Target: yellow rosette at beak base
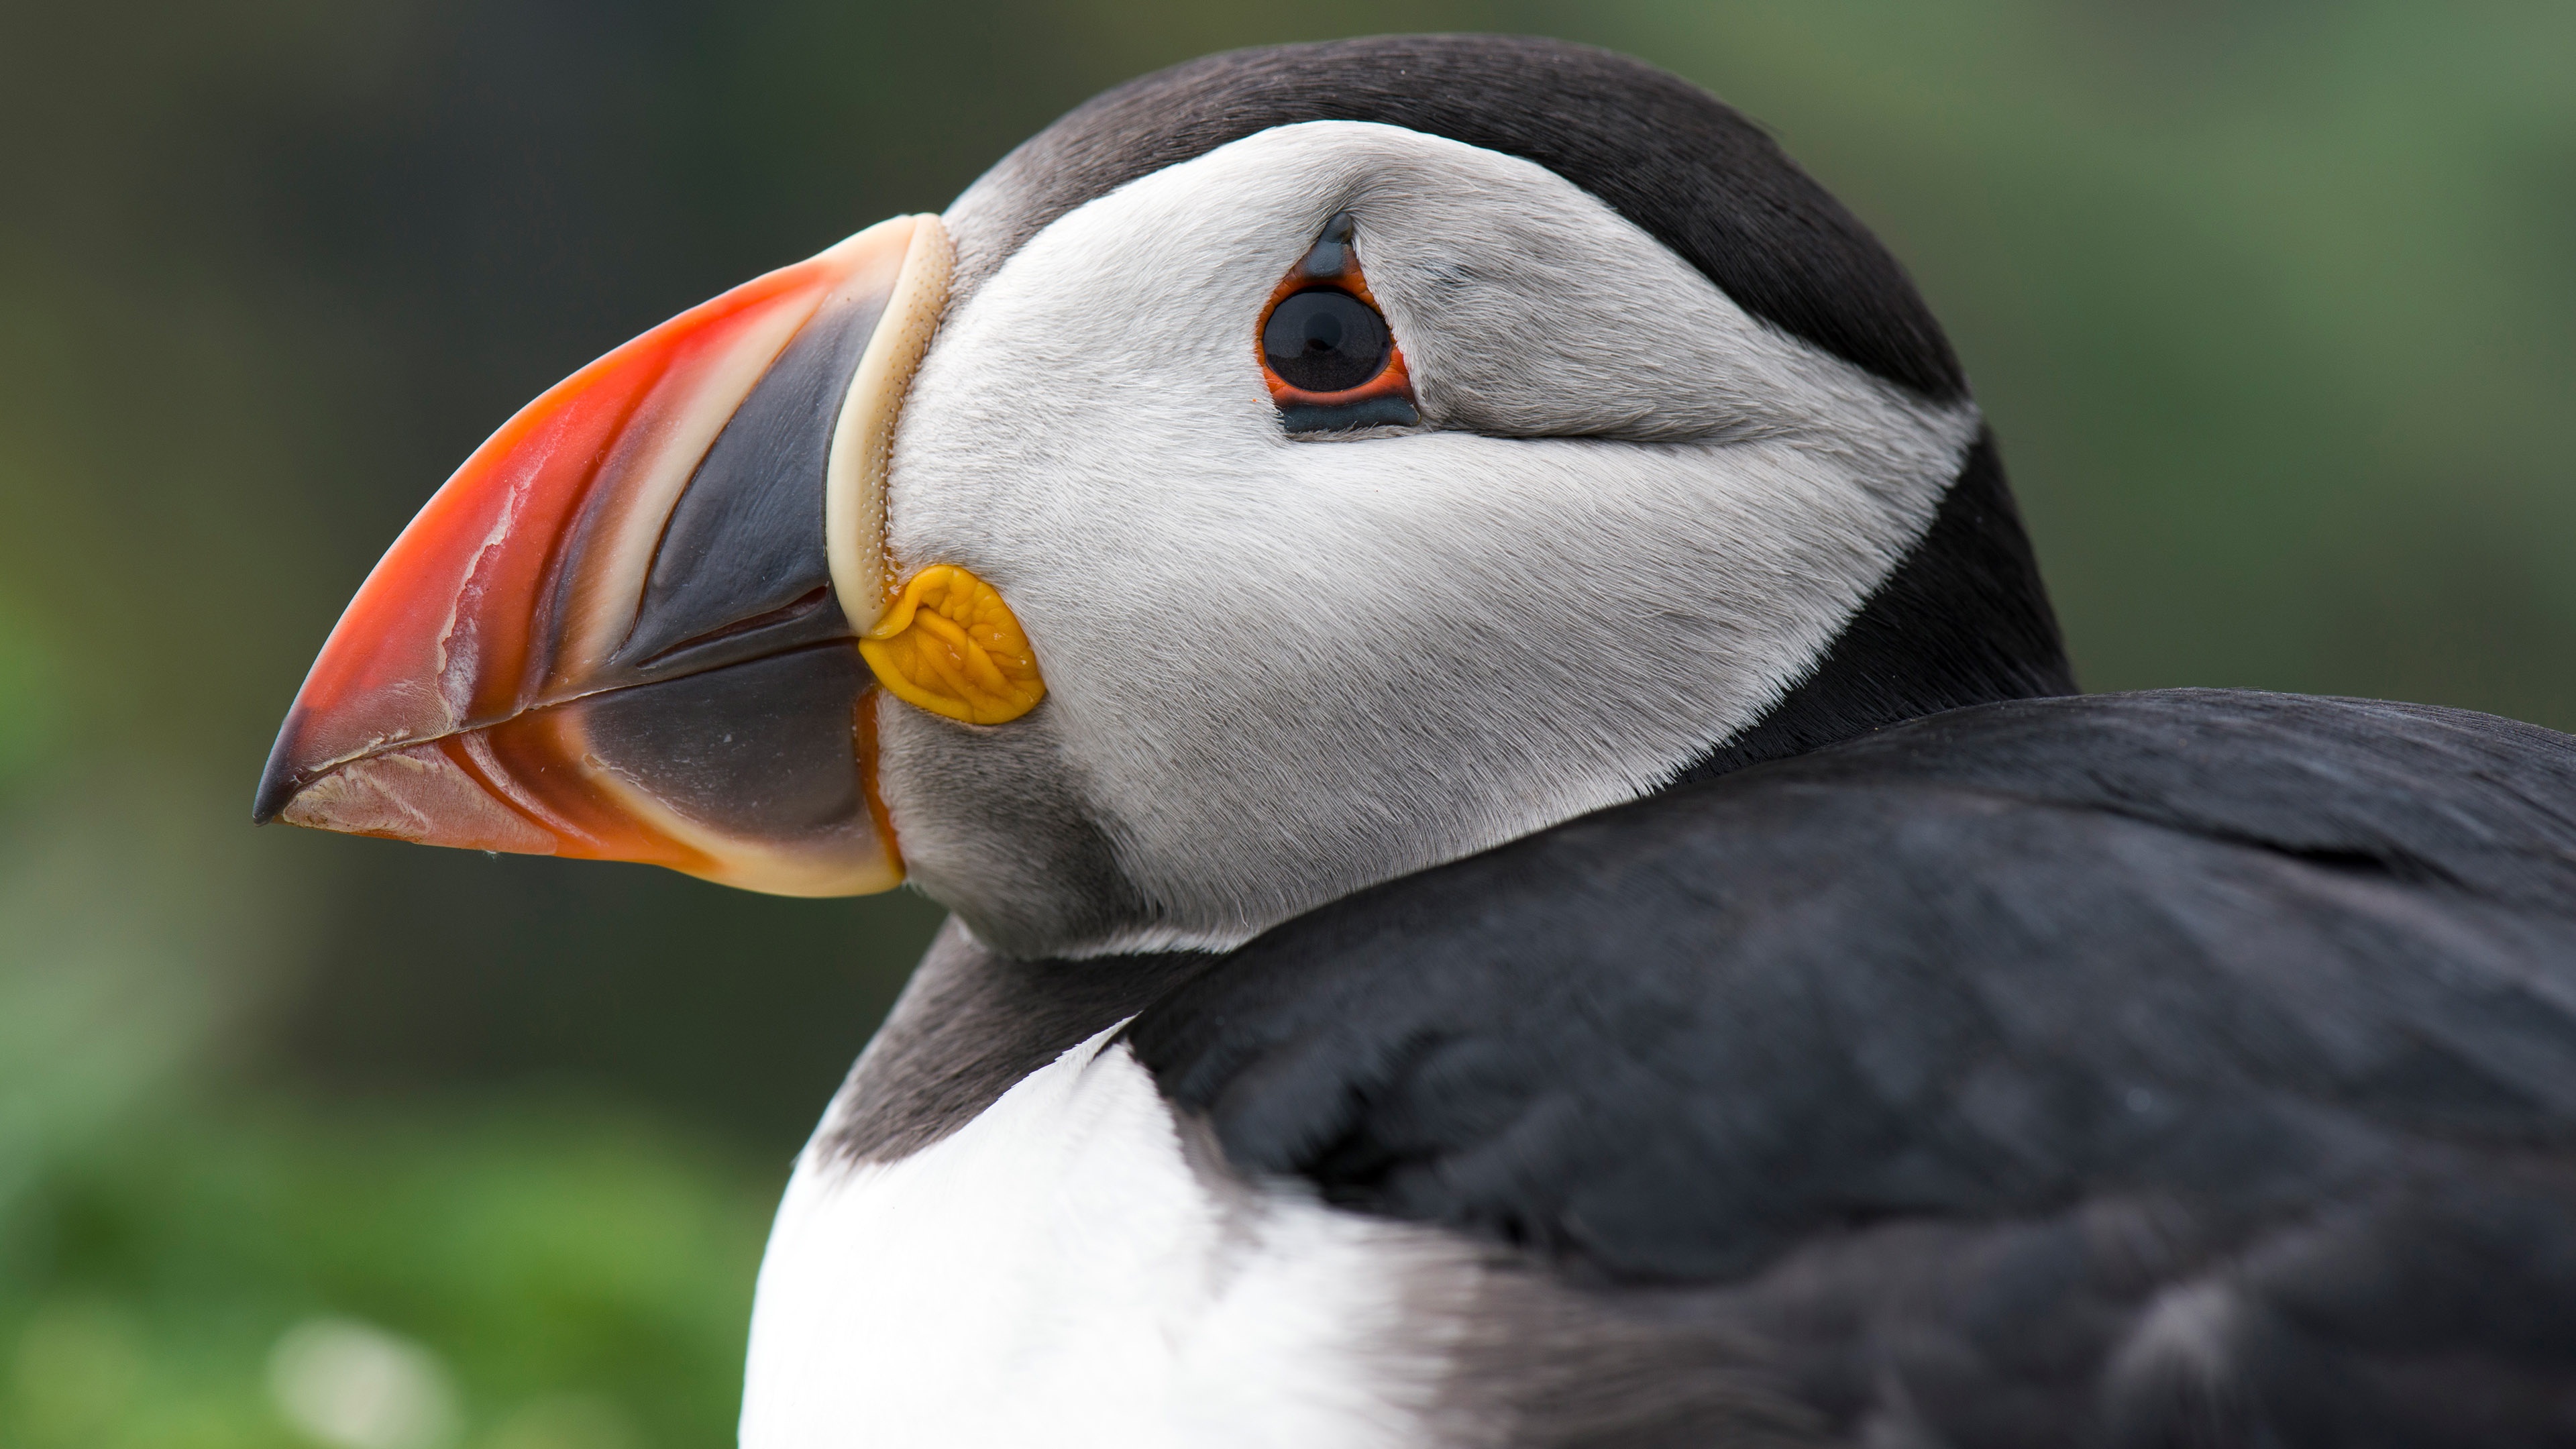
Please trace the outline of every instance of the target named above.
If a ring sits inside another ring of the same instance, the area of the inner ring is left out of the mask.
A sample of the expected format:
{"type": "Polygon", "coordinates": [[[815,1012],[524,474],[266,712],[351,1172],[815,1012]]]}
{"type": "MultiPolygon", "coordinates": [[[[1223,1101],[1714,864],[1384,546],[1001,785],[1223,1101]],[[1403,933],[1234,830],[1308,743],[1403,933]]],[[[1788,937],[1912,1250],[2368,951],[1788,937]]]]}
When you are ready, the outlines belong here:
{"type": "Polygon", "coordinates": [[[927,711],[971,724],[998,725],[1023,716],[1044,698],[1045,686],[1024,630],[997,590],[961,566],[937,565],[920,570],[902,587],[879,621],[860,638],[858,649],[880,683],[901,700],[927,711]]]}

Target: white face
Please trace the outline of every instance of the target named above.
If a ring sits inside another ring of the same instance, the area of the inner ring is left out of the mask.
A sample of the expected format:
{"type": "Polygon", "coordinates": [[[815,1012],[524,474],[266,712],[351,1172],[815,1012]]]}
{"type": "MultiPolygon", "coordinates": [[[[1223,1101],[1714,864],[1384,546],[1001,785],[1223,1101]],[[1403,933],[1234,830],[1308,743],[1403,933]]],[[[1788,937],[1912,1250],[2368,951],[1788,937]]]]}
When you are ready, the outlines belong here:
{"type": "MultiPolygon", "coordinates": [[[[901,567],[961,563],[999,588],[1031,636],[1050,694],[1032,716],[986,729],[882,704],[880,782],[912,877],[996,948],[1025,955],[1232,944],[1312,905],[1644,793],[1755,720],[1793,685],[1924,529],[1978,429],[1973,405],[1934,406],[1747,315],[1695,269],[1585,192],[1532,162],[1390,126],[1318,121],[1266,131],[1131,183],[1053,221],[952,308],[904,407],[889,476],[889,546],[901,567]],[[1287,435],[1265,389],[1254,335],[1265,301],[1336,211],[1356,217],[1358,257],[1411,368],[1422,426],[1340,435],[1287,435]]],[[[976,246],[980,196],[971,190],[946,217],[964,252],[976,246]]]]}

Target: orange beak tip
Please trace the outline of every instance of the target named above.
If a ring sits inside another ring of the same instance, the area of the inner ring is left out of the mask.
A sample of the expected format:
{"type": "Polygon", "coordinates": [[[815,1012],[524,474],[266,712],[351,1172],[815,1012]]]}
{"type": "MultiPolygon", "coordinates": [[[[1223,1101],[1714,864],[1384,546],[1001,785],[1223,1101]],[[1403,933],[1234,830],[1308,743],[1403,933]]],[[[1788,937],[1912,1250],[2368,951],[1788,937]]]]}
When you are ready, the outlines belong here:
{"type": "Polygon", "coordinates": [[[557,838],[504,806],[434,744],[421,744],[367,757],[326,772],[296,789],[272,817],[290,824],[340,832],[516,854],[558,854],[557,838]]]}

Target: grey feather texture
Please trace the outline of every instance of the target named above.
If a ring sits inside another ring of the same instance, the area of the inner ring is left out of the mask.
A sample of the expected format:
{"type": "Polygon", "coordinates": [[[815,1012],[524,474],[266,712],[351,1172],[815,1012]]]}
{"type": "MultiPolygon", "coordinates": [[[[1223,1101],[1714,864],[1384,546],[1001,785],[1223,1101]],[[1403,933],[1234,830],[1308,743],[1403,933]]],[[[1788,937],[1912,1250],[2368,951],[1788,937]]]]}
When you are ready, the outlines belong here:
{"type": "Polygon", "coordinates": [[[898,559],[963,563],[999,587],[1031,634],[1051,696],[1029,719],[987,732],[884,706],[882,786],[915,878],[994,948],[1020,956],[1225,946],[1321,901],[1650,791],[1756,720],[1799,680],[1926,529],[1979,432],[1973,405],[1928,401],[1756,320],[1671,251],[1559,176],[1514,157],[1379,124],[1321,122],[1271,129],[1146,177],[1070,211],[1031,238],[951,315],[922,369],[896,439],[888,516],[898,559]],[[1283,434],[1251,352],[1260,305],[1330,215],[1354,214],[1363,264],[1413,368],[1426,426],[1357,439],[1312,442],[1283,434]],[[1031,803],[1004,819],[962,796],[1031,803]]]}

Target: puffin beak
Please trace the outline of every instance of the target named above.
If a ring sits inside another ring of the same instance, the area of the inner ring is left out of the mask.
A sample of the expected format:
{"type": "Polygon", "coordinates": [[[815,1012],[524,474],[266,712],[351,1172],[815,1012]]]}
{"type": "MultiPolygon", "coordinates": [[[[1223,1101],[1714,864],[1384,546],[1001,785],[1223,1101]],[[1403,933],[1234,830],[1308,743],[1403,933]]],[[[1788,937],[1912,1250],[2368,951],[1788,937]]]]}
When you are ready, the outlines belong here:
{"type": "Polygon", "coordinates": [[[795,896],[888,890],[903,878],[900,852],[874,785],[875,679],[966,704],[947,713],[980,722],[1040,690],[1026,644],[997,595],[961,569],[925,570],[898,589],[883,549],[887,449],[900,406],[946,301],[951,249],[938,218],[895,218],[685,313],[597,360],[520,411],[435,494],[369,576],[323,647],[289,713],[260,782],[254,818],[442,845],[655,863],[728,884],[795,896]]]}

